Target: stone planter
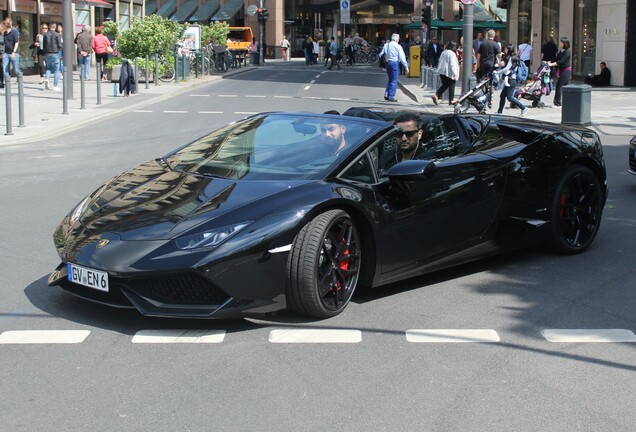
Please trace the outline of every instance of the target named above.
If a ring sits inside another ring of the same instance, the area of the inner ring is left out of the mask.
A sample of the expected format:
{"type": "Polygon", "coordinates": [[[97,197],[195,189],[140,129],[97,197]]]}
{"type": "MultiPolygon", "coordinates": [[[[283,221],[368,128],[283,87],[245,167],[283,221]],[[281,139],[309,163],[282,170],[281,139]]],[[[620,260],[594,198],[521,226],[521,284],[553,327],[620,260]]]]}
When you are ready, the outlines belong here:
{"type": "Polygon", "coordinates": [[[106,77],[107,81],[115,82],[119,82],[121,71],[121,65],[115,65],[111,68],[106,69],[106,77]]]}

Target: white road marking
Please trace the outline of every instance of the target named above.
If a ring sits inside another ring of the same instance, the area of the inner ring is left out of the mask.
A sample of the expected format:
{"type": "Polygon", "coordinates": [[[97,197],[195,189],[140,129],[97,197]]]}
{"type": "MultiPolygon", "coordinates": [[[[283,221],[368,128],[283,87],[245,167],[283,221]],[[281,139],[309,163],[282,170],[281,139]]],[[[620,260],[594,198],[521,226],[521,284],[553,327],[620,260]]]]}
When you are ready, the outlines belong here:
{"type": "Polygon", "coordinates": [[[318,97],[308,97],[307,98],[306,96],[301,98],[305,99],[321,99],[318,97]]]}
{"type": "Polygon", "coordinates": [[[258,112],[234,112],[234,114],[249,115],[258,114],[258,112]]]}
{"type": "Polygon", "coordinates": [[[273,97],[275,98],[290,99],[294,98],[291,96],[285,96],[277,95],[273,97]]]}
{"type": "Polygon", "coordinates": [[[151,113],[154,111],[150,110],[133,110],[133,112],[138,113],[151,113]]]}
{"type": "Polygon", "coordinates": [[[216,96],[220,97],[238,97],[238,95],[232,95],[231,95],[220,94],[216,96]]]}
{"type": "Polygon", "coordinates": [[[340,101],[350,101],[350,99],[346,98],[340,98],[334,97],[330,97],[329,100],[340,101]]]}
{"type": "Polygon", "coordinates": [[[307,85],[304,89],[305,91],[309,89],[310,87],[310,85],[307,85]]]}
{"type": "Polygon", "coordinates": [[[412,329],[406,331],[406,338],[408,342],[417,343],[472,343],[499,342],[500,338],[495,330],[487,329],[412,329]]]}
{"type": "Polygon", "coordinates": [[[223,112],[219,111],[200,111],[197,113],[202,114],[223,114],[223,112]]]}
{"type": "Polygon", "coordinates": [[[171,110],[164,110],[163,113],[170,113],[181,114],[185,114],[189,112],[187,111],[171,110]]]}
{"type": "Polygon", "coordinates": [[[227,332],[223,330],[195,329],[197,330],[171,329],[162,329],[160,330],[140,330],[132,337],[132,343],[153,343],[157,344],[180,343],[194,343],[198,344],[207,343],[222,343],[227,332]]]}
{"type": "Polygon", "coordinates": [[[21,331],[6,331],[0,334],[0,344],[74,344],[83,342],[90,333],[88,330],[25,330],[21,331]]]}
{"type": "Polygon", "coordinates": [[[282,329],[280,330],[272,330],[269,337],[269,342],[274,343],[360,343],[362,338],[360,330],[344,329],[282,329]]]}
{"type": "Polygon", "coordinates": [[[191,94],[190,97],[208,97],[211,95],[207,94],[191,94]]]}
{"type": "Polygon", "coordinates": [[[320,73],[319,75],[316,75],[315,78],[320,78],[321,77],[320,73]]]}
{"type": "Polygon", "coordinates": [[[311,83],[309,84],[314,84],[315,82],[315,80],[313,80],[309,82],[311,83]]]}
{"type": "Polygon", "coordinates": [[[263,95],[247,95],[244,97],[249,98],[264,98],[267,96],[263,95]]]}
{"type": "Polygon", "coordinates": [[[636,335],[631,331],[623,329],[546,329],[541,332],[544,338],[550,342],[561,343],[597,343],[636,342],[636,335]]]}

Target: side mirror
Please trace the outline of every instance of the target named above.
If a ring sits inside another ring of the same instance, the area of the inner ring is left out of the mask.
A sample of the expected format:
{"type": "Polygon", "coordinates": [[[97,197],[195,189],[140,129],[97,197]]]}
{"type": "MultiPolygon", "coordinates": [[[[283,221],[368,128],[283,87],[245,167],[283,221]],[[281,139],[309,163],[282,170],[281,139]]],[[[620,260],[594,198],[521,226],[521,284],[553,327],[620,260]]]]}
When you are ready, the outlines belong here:
{"type": "Polygon", "coordinates": [[[387,175],[391,181],[412,181],[430,178],[433,176],[436,170],[436,166],[434,162],[427,160],[410,160],[401,162],[391,167],[387,173],[387,175]]]}

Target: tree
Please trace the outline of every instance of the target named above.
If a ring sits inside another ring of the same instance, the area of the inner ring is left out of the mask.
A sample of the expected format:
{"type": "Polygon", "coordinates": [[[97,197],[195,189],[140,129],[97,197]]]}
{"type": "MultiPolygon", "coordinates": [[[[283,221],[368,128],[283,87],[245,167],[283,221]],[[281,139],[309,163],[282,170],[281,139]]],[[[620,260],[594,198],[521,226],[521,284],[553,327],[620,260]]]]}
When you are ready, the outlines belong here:
{"type": "Polygon", "coordinates": [[[205,44],[211,43],[215,45],[223,45],[227,42],[227,38],[230,32],[229,28],[229,24],[225,22],[215,22],[207,26],[201,26],[201,35],[202,45],[207,45],[205,44]]]}
{"type": "Polygon", "coordinates": [[[173,22],[169,19],[156,15],[145,16],[143,21],[133,16],[131,28],[123,32],[117,42],[119,53],[123,58],[132,58],[139,57],[144,58],[148,55],[152,55],[156,52],[167,57],[172,57],[173,48],[181,37],[186,29],[186,25],[173,22]]]}

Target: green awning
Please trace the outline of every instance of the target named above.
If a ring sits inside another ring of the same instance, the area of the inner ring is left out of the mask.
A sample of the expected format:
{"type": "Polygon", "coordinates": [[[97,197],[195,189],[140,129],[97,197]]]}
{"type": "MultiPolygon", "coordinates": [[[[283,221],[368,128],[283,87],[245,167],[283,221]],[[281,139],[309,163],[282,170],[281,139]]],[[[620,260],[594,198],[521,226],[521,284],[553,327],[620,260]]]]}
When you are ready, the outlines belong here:
{"type": "Polygon", "coordinates": [[[168,0],[164,2],[162,6],[158,9],[157,14],[158,15],[164,18],[168,18],[170,17],[176,12],[177,8],[176,0],[168,0]]]}
{"type": "Polygon", "coordinates": [[[219,8],[220,4],[220,0],[206,0],[203,4],[199,6],[197,10],[194,14],[190,19],[190,21],[195,22],[203,22],[208,23],[213,15],[216,13],[219,8]]]}
{"type": "MultiPolygon", "coordinates": [[[[463,30],[464,21],[456,21],[450,22],[439,20],[431,20],[431,28],[434,29],[461,30],[463,30]]],[[[473,23],[473,27],[476,28],[496,29],[497,30],[502,29],[506,29],[506,24],[501,22],[491,21],[477,21],[473,23]]],[[[408,24],[403,27],[406,30],[422,30],[422,24],[418,22],[419,23],[414,23],[408,24]]]]}
{"type": "Polygon", "coordinates": [[[197,0],[187,0],[181,4],[178,8],[176,12],[171,18],[171,20],[181,23],[188,21],[189,19],[194,13],[197,9],[198,3],[197,5],[197,0]]]}
{"type": "Polygon", "coordinates": [[[221,8],[211,19],[213,21],[228,21],[242,8],[244,4],[244,0],[226,0],[221,8]]]}
{"type": "Polygon", "coordinates": [[[157,0],[149,0],[145,2],[145,15],[150,15],[156,13],[157,9],[157,0]]]}

